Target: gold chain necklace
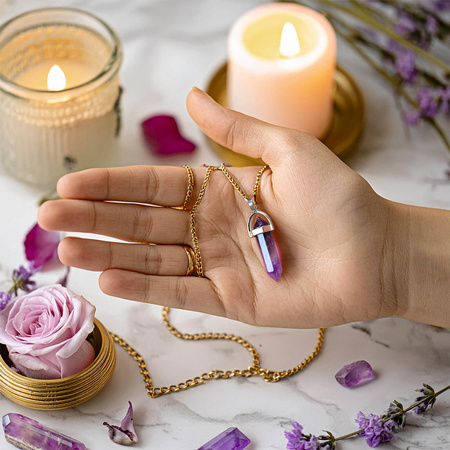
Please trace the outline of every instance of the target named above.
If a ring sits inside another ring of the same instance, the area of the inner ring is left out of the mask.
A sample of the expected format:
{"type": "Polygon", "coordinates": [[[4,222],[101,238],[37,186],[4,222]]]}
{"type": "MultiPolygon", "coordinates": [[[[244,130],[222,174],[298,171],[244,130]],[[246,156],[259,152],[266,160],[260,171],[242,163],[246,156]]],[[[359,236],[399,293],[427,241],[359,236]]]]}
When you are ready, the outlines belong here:
{"type": "MultiPolygon", "coordinates": [[[[261,376],[265,382],[277,382],[287,377],[294,375],[304,369],[317,355],[322,348],[325,328],[319,328],[317,342],[312,352],[302,362],[291,369],[279,371],[273,371],[261,367],[260,356],[255,347],[242,337],[226,333],[198,333],[194,334],[182,333],[170,323],[169,316],[170,308],[163,306],[162,319],[165,326],[171,334],[180,339],[188,341],[213,340],[224,340],[236,342],[246,349],[252,357],[252,365],[245,369],[227,370],[213,370],[196,377],[174,385],[158,387],[154,387],[146,362],[142,356],[124,340],[115,334],[111,333],[114,341],[127,351],[130,356],[137,362],[149,397],[154,398],[200,385],[210,380],[225,379],[236,377],[248,378],[254,376],[261,376]]],[[[190,227],[198,277],[204,277],[203,267],[196,229],[195,216],[198,208],[205,194],[212,171],[220,170],[244,199],[249,200],[245,193],[229,173],[224,164],[219,167],[212,166],[208,167],[197,199],[190,213],[190,227]]],[[[252,207],[252,215],[256,213],[266,215],[256,210],[256,198],[263,174],[267,167],[265,166],[259,170],[253,190],[254,211],[252,207]]],[[[192,193],[193,177],[192,170],[185,166],[188,172],[190,192],[188,190],[189,198],[192,193]]],[[[187,202],[185,201],[184,208],[187,202]]]]}

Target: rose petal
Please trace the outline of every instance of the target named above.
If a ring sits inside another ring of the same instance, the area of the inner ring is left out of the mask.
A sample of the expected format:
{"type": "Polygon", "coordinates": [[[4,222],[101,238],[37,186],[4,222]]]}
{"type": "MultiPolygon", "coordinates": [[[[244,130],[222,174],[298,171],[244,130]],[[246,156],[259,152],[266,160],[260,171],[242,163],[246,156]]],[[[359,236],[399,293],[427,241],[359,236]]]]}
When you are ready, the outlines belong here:
{"type": "Polygon", "coordinates": [[[129,407],[127,412],[124,418],[121,423],[120,427],[115,425],[111,425],[105,421],[103,424],[108,427],[108,434],[110,439],[114,442],[121,445],[132,445],[138,442],[138,438],[135,431],[133,421],[133,411],[132,404],[133,403],[129,402],[129,407]]]}
{"type": "Polygon", "coordinates": [[[25,376],[30,378],[41,379],[54,379],[61,378],[60,373],[57,368],[53,366],[46,363],[42,358],[10,352],[9,355],[11,361],[18,370],[25,376]]]}
{"type": "Polygon", "coordinates": [[[88,341],[84,341],[79,350],[69,358],[61,358],[56,355],[56,352],[37,357],[35,356],[20,354],[12,351],[8,347],[10,360],[20,372],[27,377],[41,379],[55,379],[67,377],[79,373],[90,365],[95,360],[95,352],[93,347],[88,341]]]}
{"type": "Polygon", "coordinates": [[[94,361],[95,357],[95,352],[93,346],[89,342],[85,340],[79,349],[73,354],[69,358],[64,358],[58,357],[58,361],[60,366],[61,377],[67,377],[75,374],[80,372],[86,368],[94,361]]]}
{"type": "Polygon", "coordinates": [[[143,121],[141,125],[145,139],[149,149],[156,154],[166,156],[182,153],[188,153],[192,152],[196,149],[196,145],[193,142],[186,139],[181,135],[175,117],[168,115],[155,115],[143,121]]]}
{"type": "Polygon", "coordinates": [[[55,261],[59,261],[57,253],[57,249],[60,241],[60,236],[59,232],[44,230],[36,223],[27,234],[24,243],[25,253],[27,260],[31,262],[31,267],[34,269],[38,269],[51,262],[55,261]]]}

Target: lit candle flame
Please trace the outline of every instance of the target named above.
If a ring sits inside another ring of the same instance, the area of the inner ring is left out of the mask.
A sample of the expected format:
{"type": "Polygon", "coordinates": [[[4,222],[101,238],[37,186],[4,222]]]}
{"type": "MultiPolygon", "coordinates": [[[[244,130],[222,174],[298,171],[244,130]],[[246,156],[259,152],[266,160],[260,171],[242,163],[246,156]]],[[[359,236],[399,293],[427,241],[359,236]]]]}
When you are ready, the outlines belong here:
{"type": "Polygon", "coordinates": [[[300,47],[297,33],[295,28],[293,24],[289,22],[286,22],[282,30],[280,42],[280,52],[282,56],[287,57],[292,57],[298,55],[300,52],[300,47]]]}
{"type": "Polygon", "coordinates": [[[47,80],[47,84],[48,90],[53,91],[60,91],[66,88],[66,78],[64,73],[61,68],[57,65],[53,65],[50,70],[48,74],[47,80]]]}

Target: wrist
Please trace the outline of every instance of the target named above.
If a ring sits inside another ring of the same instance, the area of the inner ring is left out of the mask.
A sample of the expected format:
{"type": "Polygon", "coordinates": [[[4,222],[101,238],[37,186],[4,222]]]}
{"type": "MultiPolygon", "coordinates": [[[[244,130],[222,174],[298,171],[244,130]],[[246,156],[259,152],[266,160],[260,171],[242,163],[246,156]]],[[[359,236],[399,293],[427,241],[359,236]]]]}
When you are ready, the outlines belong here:
{"type": "Polygon", "coordinates": [[[394,305],[393,312],[393,317],[406,317],[410,308],[409,302],[410,294],[410,262],[411,258],[410,235],[411,220],[409,206],[393,202],[386,200],[387,206],[387,221],[386,234],[383,251],[383,257],[381,274],[383,301],[394,305]]]}
{"type": "Polygon", "coordinates": [[[411,206],[388,201],[389,218],[383,266],[383,278],[386,282],[385,287],[386,294],[391,296],[396,307],[395,316],[415,321],[446,327],[450,327],[450,304],[448,300],[450,280],[450,211],[411,206]]]}

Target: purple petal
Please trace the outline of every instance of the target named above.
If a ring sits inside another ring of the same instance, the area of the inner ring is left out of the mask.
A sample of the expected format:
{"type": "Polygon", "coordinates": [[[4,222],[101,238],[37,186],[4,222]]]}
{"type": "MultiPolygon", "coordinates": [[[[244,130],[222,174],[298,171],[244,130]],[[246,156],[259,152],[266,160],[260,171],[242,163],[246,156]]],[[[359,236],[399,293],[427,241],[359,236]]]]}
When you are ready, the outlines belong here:
{"type": "Polygon", "coordinates": [[[60,236],[59,232],[51,232],[44,230],[36,223],[27,234],[24,242],[25,254],[28,261],[30,261],[32,269],[39,269],[48,263],[55,261],[59,261],[57,254],[57,250],[60,240],[60,236]]]}
{"type": "Polygon", "coordinates": [[[103,424],[108,427],[108,431],[109,437],[112,441],[118,444],[123,445],[129,446],[134,444],[138,442],[138,438],[135,431],[133,421],[133,408],[131,402],[129,402],[129,407],[127,412],[124,418],[121,423],[120,427],[115,425],[111,425],[105,421],[103,424]]]}
{"type": "Polygon", "coordinates": [[[405,123],[409,126],[415,126],[418,124],[422,117],[420,110],[409,110],[411,111],[407,111],[404,113],[404,117],[405,123]]]}
{"type": "Polygon", "coordinates": [[[196,145],[192,142],[186,139],[181,135],[175,117],[168,115],[155,115],[143,121],[141,125],[146,142],[150,150],[154,153],[159,155],[166,156],[182,153],[191,153],[196,149],[196,145]]]}
{"type": "Polygon", "coordinates": [[[439,110],[439,105],[437,99],[439,93],[437,90],[436,92],[429,88],[423,88],[418,91],[417,95],[417,99],[418,103],[423,115],[427,117],[432,118],[438,114],[439,110]]]}
{"type": "Polygon", "coordinates": [[[135,432],[133,420],[133,409],[132,404],[129,400],[129,407],[127,412],[124,418],[121,423],[121,428],[127,430],[131,431],[133,434],[137,434],[135,432]]]}
{"type": "Polygon", "coordinates": [[[10,293],[4,292],[0,292],[0,311],[3,311],[11,300],[12,297],[10,293]]]}

